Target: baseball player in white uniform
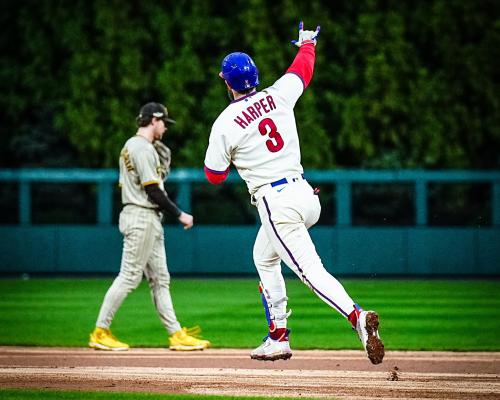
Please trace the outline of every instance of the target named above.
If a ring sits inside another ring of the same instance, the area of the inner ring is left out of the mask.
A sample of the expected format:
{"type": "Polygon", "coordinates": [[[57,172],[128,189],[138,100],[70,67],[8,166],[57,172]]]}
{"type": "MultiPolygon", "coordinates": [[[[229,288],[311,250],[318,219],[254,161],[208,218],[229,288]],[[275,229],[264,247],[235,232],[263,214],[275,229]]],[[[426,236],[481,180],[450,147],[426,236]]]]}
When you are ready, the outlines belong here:
{"type": "Polygon", "coordinates": [[[124,237],[122,260],[119,274],[105,295],[97,320],[95,329],[90,336],[89,346],[96,349],[120,351],[129,349],[129,345],[118,340],[110,331],[110,325],[115,314],[128,294],[138,286],[144,273],[150,286],[153,302],[161,321],[169,335],[169,348],[173,350],[202,350],[210,345],[209,341],[200,339],[194,336],[199,332],[199,328],[181,328],[175,314],[169,289],[170,277],[167,267],[162,220],[162,213],[168,212],[176,216],[185,229],[190,229],[193,225],[193,216],[182,211],[170,200],[164,188],[163,180],[170,167],[170,151],[160,141],[167,129],[167,122],[174,123],[168,116],[167,108],[159,103],[147,103],[141,109],[137,118],[138,132],[126,142],[120,154],[120,183],[123,207],[119,220],[119,228],[124,237]],[[160,155],[169,159],[161,159],[160,155]]]}
{"type": "Polygon", "coordinates": [[[289,343],[289,330],[286,323],[291,311],[287,311],[287,295],[280,262],[284,261],[305,284],[321,299],[347,319],[357,332],[370,360],[374,364],[381,363],[384,356],[384,346],[378,334],[379,320],[378,314],[373,311],[366,311],[356,305],[339,281],[325,269],[308,232],[308,228],[316,223],[320,215],[320,204],[317,194],[305,178],[301,160],[299,140],[293,109],[297,101],[312,79],[315,59],[315,47],[320,28],[313,31],[304,31],[302,21],[299,26],[299,38],[292,42],[300,48],[293,62],[284,75],[271,86],[261,91],[255,89],[259,83],[258,70],[251,57],[244,53],[230,53],[222,62],[220,77],[224,79],[232,101],[213,123],[205,159],[205,173],[210,183],[219,184],[226,180],[231,162],[248,186],[252,203],[257,207],[262,225],[258,232],[253,251],[253,258],[260,277],[260,289],[270,331],[261,345],[251,352],[251,358],[259,360],[289,359],[292,355],[289,343]]]}

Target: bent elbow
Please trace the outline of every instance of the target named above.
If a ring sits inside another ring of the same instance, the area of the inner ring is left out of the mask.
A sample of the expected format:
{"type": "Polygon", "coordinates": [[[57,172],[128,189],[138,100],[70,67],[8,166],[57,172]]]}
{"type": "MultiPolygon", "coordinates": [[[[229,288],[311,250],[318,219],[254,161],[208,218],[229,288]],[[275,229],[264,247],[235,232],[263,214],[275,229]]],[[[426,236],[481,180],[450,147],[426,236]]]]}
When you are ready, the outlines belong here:
{"type": "Polygon", "coordinates": [[[218,185],[224,182],[226,179],[229,173],[229,167],[224,171],[223,172],[211,170],[205,166],[204,169],[205,175],[207,179],[211,184],[218,185]]]}

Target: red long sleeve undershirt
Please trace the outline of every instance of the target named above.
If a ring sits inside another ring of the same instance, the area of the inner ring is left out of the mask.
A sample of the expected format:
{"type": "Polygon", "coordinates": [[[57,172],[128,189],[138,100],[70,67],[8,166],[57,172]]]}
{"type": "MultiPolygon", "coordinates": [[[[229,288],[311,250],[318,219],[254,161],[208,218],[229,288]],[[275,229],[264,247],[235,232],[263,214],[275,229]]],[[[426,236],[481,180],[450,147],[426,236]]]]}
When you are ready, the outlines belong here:
{"type": "Polygon", "coordinates": [[[308,86],[313,76],[315,59],[315,48],[314,44],[310,43],[311,44],[305,44],[300,47],[298,52],[294,60],[289,68],[288,67],[287,73],[294,73],[298,75],[302,80],[304,85],[304,90],[308,86]]]}

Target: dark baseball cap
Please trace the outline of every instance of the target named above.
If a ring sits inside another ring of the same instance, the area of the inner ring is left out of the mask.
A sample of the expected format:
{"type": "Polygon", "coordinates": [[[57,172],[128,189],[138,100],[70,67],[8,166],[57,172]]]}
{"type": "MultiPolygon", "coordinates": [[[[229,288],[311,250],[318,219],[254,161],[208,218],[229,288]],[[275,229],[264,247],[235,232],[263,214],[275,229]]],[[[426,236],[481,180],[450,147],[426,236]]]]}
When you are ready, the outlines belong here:
{"type": "Polygon", "coordinates": [[[142,106],[139,114],[136,120],[139,120],[150,117],[155,117],[161,119],[166,123],[176,124],[176,121],[168,117],[168,110],[163,104],[154,102],[150,102],[142,106]]]}

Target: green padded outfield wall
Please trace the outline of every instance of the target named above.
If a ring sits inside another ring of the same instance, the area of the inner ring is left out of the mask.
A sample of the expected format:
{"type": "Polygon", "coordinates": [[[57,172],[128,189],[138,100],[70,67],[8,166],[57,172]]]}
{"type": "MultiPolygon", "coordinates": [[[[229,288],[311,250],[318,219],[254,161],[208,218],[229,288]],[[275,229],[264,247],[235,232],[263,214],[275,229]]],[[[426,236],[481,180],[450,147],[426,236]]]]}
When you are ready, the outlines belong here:
{"type": "MultiPolygon", "coordinates": [[[[343,275],[498,275],[500,270],[500,229],[416,228],[333,228],[320,226],[312,229],[311,234],[325,266],[331,273],[343,275]]],[[[11,274],[34,273],[117,273],[120,265],[122,238],[116,226],[105,227],[93,226],[49,226],[37,227],[1,226],[0,231],[0,272],[11,274]]],[[[252,249],[257,227],[245,226],[198,226],[187,232],[178,227],[167,226],[165,230],[168,265],[172,274],[256,274],[252,259],[252,249]]]]}
{"type": "MultiPolygon", "coordinates": [[[[395,275],[422,276],[436,275],[455,276],[500,276],[500,172],[443,171],[439,172],[409,171],[310,171],[306,177],[312,181],[332,183],[338,188],[335,200],[336,225],[322,225],[312,228],[311,234],[326,268],[335,275],[370,275],[374,276],[395,275]],[[432,182],[478,182],[490,185],[491,224],[480,228],[470,227],[427,227],[427,185],[432,182]],[[415,226],[395,227],[368,227],[352,226],[351,209],[352,200],[351,185],[356,182],[381,183],[405,182],[415,186],[415,226]]],[[[77,273],[89,274],[102,273],[116,274],[119,269],[122,244],[122,238],[117,226],[112,223],[112,185],[116,184],[117,172],[113,170],[0,170],[0,181],[19,184],[19,224],[0,225],[0,273],[16,275],[26,273],[54,274],[77,273]],[[97,184],[97,220],[95,225],[37,225],[31,223],[31,185],[39,182],[64,183],[87,182],[97,184]]],[[[259,225],[197,225],[187,232],[177,225],[165,225],[168,266],[172,274],[256,274],[252,259],[252,247],[259,225]]],[[[186,210],[191,210],[191,186],[204,181],[203,172],[196,170],[177,170],[169,179],[180,186],[176,201],[186,210]]],[[[231,174],[229,184],[240,181],[236,173],[231,174]]]]}

